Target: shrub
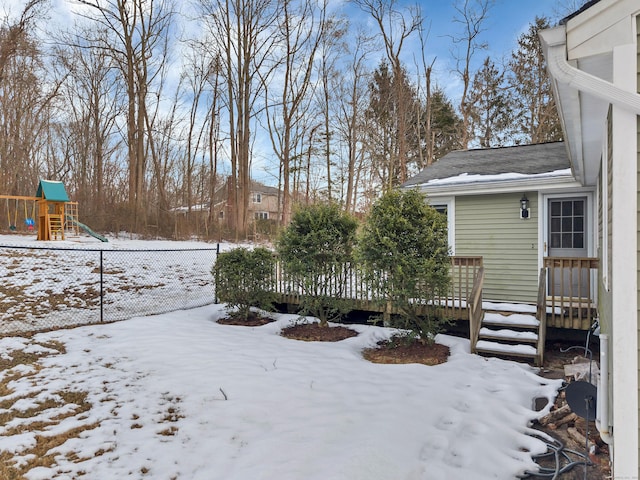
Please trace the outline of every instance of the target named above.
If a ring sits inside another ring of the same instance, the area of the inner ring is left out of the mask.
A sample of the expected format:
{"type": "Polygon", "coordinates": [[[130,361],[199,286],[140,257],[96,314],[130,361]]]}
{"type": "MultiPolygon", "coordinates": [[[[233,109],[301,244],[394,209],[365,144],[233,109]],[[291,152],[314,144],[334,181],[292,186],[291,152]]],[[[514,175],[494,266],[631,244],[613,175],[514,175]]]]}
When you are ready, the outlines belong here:
{"type": "Polygon", "coordinates": [[[385,304],[394,307],[398,314],[390,318],[392,326],[409,329],[425,341],[432,341],[435,334],[442,328],[444,321],[432,315],[421,314],[422,301],[431,302],[438,294],[446,292],[450,282],[449,269],[450,264],[447,237],[447,225],[445,217],[427,204],[425,196],[416,190],[386,192],[375,204],[363,227],[359,240],[358,256],[369,287],[381,296],[385,304]]]}
{"type": "Polygon", "coordinates": [[[256,307],[264,309],[271,309],[275,300],[275,294],[271,289],[271,279],[274,271],[275,261],[273,253],[265,248],[259,247],[252,250],[244,248],[238,248],[219,254],[216,264],[213,268],[212,272],[215,277],[216,291],[219,301],[227,304],[227,308],[231,317],[248,319],[252,315],[251,308],[256,307]]]}
{"type": "Polygon", "coordinates": [[[347,272],[351,262],[356,235],[357,221],[334,204],[319,204],[301,207],[294,212],[291,223],[281,233],[276,244],[276,248],[284,273],[290,279],[293,288],[300,292],[300,302],[301,314],[316,316],[320,321],[320,325],[325,326],[331,320],[338,320],[351,310],[351,302],[341,298],[346,281],[347,272]]]}

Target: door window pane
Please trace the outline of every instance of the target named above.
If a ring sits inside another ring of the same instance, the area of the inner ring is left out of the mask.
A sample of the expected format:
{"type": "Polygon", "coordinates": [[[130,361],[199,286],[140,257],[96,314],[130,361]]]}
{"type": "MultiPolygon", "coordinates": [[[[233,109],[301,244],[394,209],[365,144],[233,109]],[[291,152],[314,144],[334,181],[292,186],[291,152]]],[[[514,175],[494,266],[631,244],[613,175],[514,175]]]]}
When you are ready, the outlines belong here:
{"type": "Polygon", "coordinates": [[[584,214],[584,201],[582,200],[577,200],[573,202],[573,214],[577,216],[583,216],[584,214]]]}
{"type": "Polygon", "coordinates": [[[583,217],[574,217],[573,224],[573,231],[577,232],[581,232],[583,231],[583,227],[584,221],[583,217]]]}
{"type": "Polygon", "coordinates": [[[585,247],[585,226],[584,209],[585,207],[583,199],[577,200],[570,200],[550,201],[549,239],[551,248],[574,249],[581,249],[585,247]]]}

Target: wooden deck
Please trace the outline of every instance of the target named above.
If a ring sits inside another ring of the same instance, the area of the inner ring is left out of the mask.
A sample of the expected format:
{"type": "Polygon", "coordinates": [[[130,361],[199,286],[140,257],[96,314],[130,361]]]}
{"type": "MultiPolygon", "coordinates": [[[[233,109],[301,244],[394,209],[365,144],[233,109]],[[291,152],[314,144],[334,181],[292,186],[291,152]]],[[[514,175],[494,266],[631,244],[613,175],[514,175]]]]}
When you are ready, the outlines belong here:
{"type": "MultiPolygon", "coordinates": [[[[478,271],[482,266],[482,257],[470,257],[452,256],[450,269],[451,283],[448,295],[436,297],[432,303],[422,299],[415,299],[419,313],[439,315],[443,318],[455,320],[468,319],[467,300],[473,288],[474,280],[478,271]]],[[[375,313],[390,314],[397,313],[396,309],[386,303],[381,292],[367,285],[363,273],[357,266],[349,264],[328,267],[325,273],[327,279],[323,284],[321,295],[347,299],[353,303],[353,309],[375,313]]],[[[282,271],[281,266],[277,264],[273,283],[278,303],[293,305],[300,305],[302,294],[295,286],[296,282],[282,271]]]]}
{"type": "MultiPolygon", "coordinates": [[[[572,258],[546,257],[540,273],[537,309],[537,316],[543,324],[549,327],[586,330],[590,329],[597,314],[597,307],[593,292],[598,266],[598,258],[572,258]]],[[[435,314],[447,319],[471,321],[471,327],[478,328],[482,312],[482,282],[484,278],[483,258],[479,256],[452,256],[450,268],[451,284],[448,295],[435,298],[433,302],[419,299],[415,300],[421,313],[435,314]]],[[[353,302],[353,309],[383,314],[393,314],[397,311],[385,302],[380,291],[367,286],[362,272],[356,265],[341,264],[328,267],[324,273],[326,280],[317,294],[347,299],[353,302]]],[[[291,277],[287,276],[278,264],[271,283],[277,297],[277,302],[295,307],[300,304],[302,293],[295,287],[296,283],[291,277]]]]}
{"type": "MultiPolygon", "coordinates": [[[[545,257],[542,269],[546,278],[546,282],[541,278],[539,288],[545,287],[544,299],[547,316],[547,326],[561,328],[586,330],[590,329],[597,315],[597,305],[595,294],[599,262],[598,258],[584,257],[575,258],[563,257],[545,257]]],[[[542,295],[539,290],[539,309],[540,307],[540,295],[542,295]]]]}

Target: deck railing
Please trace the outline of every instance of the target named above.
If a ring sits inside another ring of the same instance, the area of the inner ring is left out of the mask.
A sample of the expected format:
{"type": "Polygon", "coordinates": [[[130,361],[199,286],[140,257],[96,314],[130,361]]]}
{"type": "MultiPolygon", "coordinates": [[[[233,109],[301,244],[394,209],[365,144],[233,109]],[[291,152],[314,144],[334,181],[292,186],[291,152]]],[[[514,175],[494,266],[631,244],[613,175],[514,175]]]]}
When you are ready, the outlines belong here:
{"type": "Polygon", "coordinates": [[[547,299],[547,270],[544,266],[540,271],[539,280],[539,288],[537,300],[537,308],[536,317],[539,322],[537,348],[536,346],[537,354],[536,362],[539,366],[543,364],[545,344],[546,340],[547,314],[546,297],[547,299]]]}
{"type": "Polygon", "coordinates": [[[476,345],[479,337],[479,333],[482,326],[483,316],[483,305],[482,307],[483,297],[484,267],[479,267],[475,276],[473,286],[468,301],[468,315],[470,327],[470,352],[475,352],[476,345]]]}
{"type": "Polygon", "coordinates": [[[545,278],[541,278],[540,285],[546,288],[545,300],[548,325],[554,327],[580,329],[589,329],[595,317],[597,307],[595,297],[596,278],[599,262],[598,258],[584,257],[545,257],[543,267],[546,271],[545,278]]]}
{"type": "MultiPolygon", "coordinates": [[[[364,273],[358,265],[349,263],[328,266],[323,274],[322,289],[320,295],[348,299],[354,302],[354,309],[376,312],[384,312],[388,313],[389,307],[383,296],[383,292],[365,281],[364,273]]],[[[439,314],[452,319],[468,319],[467,300],[471,294],[476,276],[483,263],[482,257],[451,256],[451,265],[450,269],[451,283],[448,294],[434,298],[432,306],[416,298],[416,302],[424,304],[424,308],[437,308],[439,314]]],[[[282,270],[280,263],[276,262],[275,276],[272,282],[280,302],[295,305],[300,303],[300,297],[302,293],[296,285],[300,283],[282,270]]]]}

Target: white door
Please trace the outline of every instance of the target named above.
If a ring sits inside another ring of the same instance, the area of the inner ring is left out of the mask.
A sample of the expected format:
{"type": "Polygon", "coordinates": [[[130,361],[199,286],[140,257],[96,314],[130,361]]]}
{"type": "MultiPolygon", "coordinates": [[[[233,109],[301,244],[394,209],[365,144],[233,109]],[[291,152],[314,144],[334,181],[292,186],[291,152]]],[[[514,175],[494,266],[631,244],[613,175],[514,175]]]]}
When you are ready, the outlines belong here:
{"type": "MultiPolygon", "coordinates": [[[[552,198],[548,199],[548,257],[588,257],[587,232],[587,196],[583,197],[572,197],[552,198]]],[[[550,275],[549,292],[554,295],[571,296],[588,296],[588,279],[589,271],[569,268],[554,268],[550,275]]]]}

